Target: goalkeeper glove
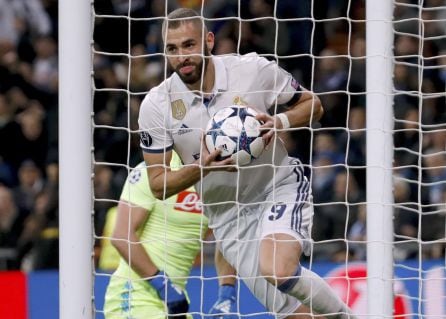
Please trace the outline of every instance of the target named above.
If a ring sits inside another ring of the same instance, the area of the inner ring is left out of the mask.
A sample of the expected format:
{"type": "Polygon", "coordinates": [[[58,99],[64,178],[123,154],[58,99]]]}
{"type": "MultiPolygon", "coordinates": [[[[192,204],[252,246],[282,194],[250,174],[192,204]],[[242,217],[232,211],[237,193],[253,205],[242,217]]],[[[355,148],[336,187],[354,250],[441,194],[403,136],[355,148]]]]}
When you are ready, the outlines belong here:
{"type": "Polygon", "coordinates": [[[183,316],[173,316],[167,318],[186,319],[185,313],[187,313],[189,306],[188,302],[185,295],[181,289],[175,285],[173,283],[167,275],[163,271],[159,271],[153,278],[148,280],[149,284],[151,284],[156,290],[158,294],[159,298],[165,302],[168,310],[168,314],[178,314],[183,313],[183,316]]]}
{"type": "Polygon", "coordinates": [[[216,302],[208,313],[214,316],[210,317],[217,319],[233,319],[238,318],[237,314],[236,303],[236,293],[235,286],[231,285],[223,285],[219,287],[218,298],[216,302]]]}

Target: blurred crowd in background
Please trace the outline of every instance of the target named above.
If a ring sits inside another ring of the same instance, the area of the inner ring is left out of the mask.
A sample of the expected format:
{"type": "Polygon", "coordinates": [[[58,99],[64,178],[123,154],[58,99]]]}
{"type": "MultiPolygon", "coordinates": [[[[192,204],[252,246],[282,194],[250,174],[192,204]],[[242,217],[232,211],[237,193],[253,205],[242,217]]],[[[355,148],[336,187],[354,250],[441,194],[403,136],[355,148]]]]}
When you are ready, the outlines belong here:
{"type": "MultiPolygon", "coordinates": [[[[179,6],[194,8],[203,14],[209,29],[217,35],[213,55],[255,52],[276,61],[296,78],[302,85],[318,94],[325,108],[325,114],[321,121],[310,128],[296,129],[282,135],[290,154],[300,157],[308,167],[312,179],[315,210],[313,230],[314,248],[313,260],[345,261],[365,259],[366,243],[366,114],[365,105],[366,81],[365,0],[316,0],[226,0],[192,0],[95,0],[94,5],[94,52],[93,57],[94,79],[94,219],[97,257],[101,255],[101,244],[108,213],[115,206],[128,171],[141,161],[137,120],[139,105],[145,93],[164,79],[167,73],[160,34],[161,23],[168,12],[179,6]]],[[[21,269],[26,270],[58,268],[58,115],[57,0],[0,0],[0,269],[21,269]]],[[[394,220],[395,258],[401,260],[409,258],[439,258],[444,256],[446,197],[446,11],[442,0],[425,0],[421,6],[414,0],[397,0],[394,12],[394,180],[394,220]]],[[[213,246],[208,244],[208,253],[212,254],[213,246]]]]}

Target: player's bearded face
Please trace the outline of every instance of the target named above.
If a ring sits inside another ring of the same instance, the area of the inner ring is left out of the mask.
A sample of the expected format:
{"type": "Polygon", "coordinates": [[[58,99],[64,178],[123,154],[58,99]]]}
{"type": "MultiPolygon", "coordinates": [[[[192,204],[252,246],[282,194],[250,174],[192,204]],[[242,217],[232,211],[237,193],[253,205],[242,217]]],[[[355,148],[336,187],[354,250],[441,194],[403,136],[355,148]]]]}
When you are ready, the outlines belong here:
{"type": "Polygon", "coordinates": [[[208,49],[204,43],[204,57],[197,55],[187,57],[181,62],[174,67],[170,62],[170,66],[179,76],[185,84],[189,84],[191,85],[201,81],[203,73],[206,71],[209,61],[210,53],[208,49]]]}

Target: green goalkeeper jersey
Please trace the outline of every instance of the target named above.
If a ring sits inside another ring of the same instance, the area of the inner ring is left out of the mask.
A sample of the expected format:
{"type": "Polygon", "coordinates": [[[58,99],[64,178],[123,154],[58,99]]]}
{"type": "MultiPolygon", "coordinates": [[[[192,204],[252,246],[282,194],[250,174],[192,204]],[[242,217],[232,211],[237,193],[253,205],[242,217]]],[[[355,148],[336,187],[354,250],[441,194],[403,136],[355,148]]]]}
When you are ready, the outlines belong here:
{"type": "MultiPolygon", "coordinates": [[[[201,239],[207,230],[207,218],[202,214],[199,198],[193,187],[179,193],[163,201],[156,199],[151,192],[149,185],[145,163],[140,163],[128,176],[120,198],[130,203],[148,209],[148,219],[139,231],[139,237],[146,251],[158,269],[164,270],[173,282],[184,289],[186,281],[197,254],[201,247],[201,239]]],[[[125,260],[121,258],[120,263],[115,273],[118,277],[132,279],[140,279],[139,275],[132,271],[125,260]]],[[[180,167],[181,161],[173,151],[173,157],[170,165],[172,169],[180,167]]]]}

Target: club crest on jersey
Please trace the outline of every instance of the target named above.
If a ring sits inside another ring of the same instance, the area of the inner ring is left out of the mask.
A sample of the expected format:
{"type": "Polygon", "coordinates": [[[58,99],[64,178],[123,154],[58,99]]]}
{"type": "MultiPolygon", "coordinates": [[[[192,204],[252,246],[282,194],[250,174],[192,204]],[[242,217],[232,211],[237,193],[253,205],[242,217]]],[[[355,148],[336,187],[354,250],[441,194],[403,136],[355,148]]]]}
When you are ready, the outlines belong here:
{"type": "Polygon", "coordinates": [[[243,100],[240,96],[236,96],[235,98],[234,96],[233,103],[233,104],[238,105],[242,105],[246,106],[249,104],[243,100]]]}
{"type": "Polygon", "coordinates": [[[183,101],[184,100],[179,99],[179,100],[172,101],[171,104],[172,114],[173,118],[178,119],[176,120],[181,120],[185,117],[186,113],[186,107],[183,101]]]}

